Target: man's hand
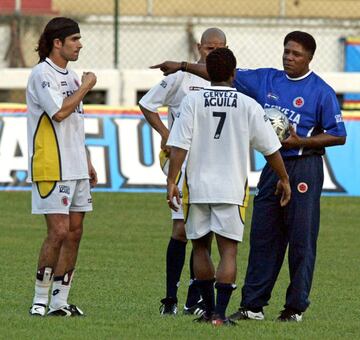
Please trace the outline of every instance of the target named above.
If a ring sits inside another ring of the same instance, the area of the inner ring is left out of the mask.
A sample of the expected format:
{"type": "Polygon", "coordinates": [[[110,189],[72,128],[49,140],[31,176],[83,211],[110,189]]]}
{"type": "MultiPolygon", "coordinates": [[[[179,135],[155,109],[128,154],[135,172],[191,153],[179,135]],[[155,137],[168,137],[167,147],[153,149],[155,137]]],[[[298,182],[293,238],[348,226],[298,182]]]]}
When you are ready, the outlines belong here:
{"type": "Polygon", "coordinates": [[[97,175],[96,171],[91,162],[88,162],[88,171],[90,179],[90,184],[91,188],[95,187],[98,181],[97,175]]]}
{"type": "Polygon", "coordinates": [[[167,186],[167,202],[170,208],[175,211],[178,211],[181,204],[179,189],[175,183],[168,183],[167,186]]]}
{"type": "Polygon", "coordinates": [[[92,72],[83,72],[82,79],[81,77],[82,86],[88,90],[88,91],[92,89],[95,85],[97,81],[97,79],[96,75],[92,72]]]}
{"type": "Polygon", "coordinates": [[[280,201],[280,205],[283,207],[287,205],[290,200],[291,196],[291,189],[290,184],[288,178],[286,179],[280,179],[277,183],[277,187],[275,193],[275,195],[282,194],[280,201]]]}
{"type": "Polygon", "coordinates": [[[170,153],[170,147],[166,145],[167,143],[167,141],[169,136],[169,132],[167,129],[167,134],[163,135],[161,138],[161,150],[163,150],[166,154],[168,157],[170,153]]]}
{"type": "Polygon", "coordinates": [[[290,149],[295,148],[302,147],[302,145],[301,138],[296,134],[295,130],[292,126],[291,123],[289,127],[290,133],[289,137],[284,140],[281,142],[283,147],[286,149],[290,149]]]}
{"type": "Polygon", "coordinates": [[[170,74],[174,73],[180,70],[181,68],[181,62],[170,61],[166,61],[160,64],[154,65],[149,68],[154,69],[155,69],[159,68],[163,73],[166,76],[170,74]]]}

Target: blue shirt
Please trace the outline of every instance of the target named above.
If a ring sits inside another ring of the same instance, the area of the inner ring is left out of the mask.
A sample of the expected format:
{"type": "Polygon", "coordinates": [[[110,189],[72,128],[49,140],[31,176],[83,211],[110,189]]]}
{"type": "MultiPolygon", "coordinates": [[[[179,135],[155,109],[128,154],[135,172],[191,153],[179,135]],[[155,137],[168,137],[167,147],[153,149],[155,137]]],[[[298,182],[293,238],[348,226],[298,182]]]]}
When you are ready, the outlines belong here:
{"type": "MultiPolygon", "coordinates": [[[[284,71],[271,68],[263,68],[261,69],[249,70],[237,69],[234,83],[234,87],[239,91],[253,98],[265,108],[274,107],[286,114],[290,122],[295,129],[296,133],[301,137],[310,137],[324,132],[334,136],[346,136],[346,132],[337,98],[333,89],[315,73],[310,71],[307,75],[294,79],[289,79],[284,71]]],[[[281,148],[281,153],[284,158],[298,156],[314,154],[324,154],[326,149],[308,149],[304,148],[288,149],[281,148]]]]}

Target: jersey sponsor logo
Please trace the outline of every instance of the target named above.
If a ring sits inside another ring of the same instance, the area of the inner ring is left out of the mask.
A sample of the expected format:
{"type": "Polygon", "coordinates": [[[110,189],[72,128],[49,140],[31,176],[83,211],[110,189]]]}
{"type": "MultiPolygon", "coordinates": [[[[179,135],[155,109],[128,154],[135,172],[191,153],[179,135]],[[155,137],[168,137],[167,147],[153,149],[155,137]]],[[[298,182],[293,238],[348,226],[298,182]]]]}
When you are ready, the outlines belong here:
{"type": "Polygon", "coordinates": [[[167,87],[167,83],[164,79],[160,84],[161,87],[166,88],[167,87]]]}
{"type": "Polygon", "coordinates": [[[336,115],[335,116],[336,123],[342,123],[343,121],[342,115],[340,114],[336,115]]]}
{"type": "Polygon", "coordinates": [[[67,86],[67,82],[65,81],[61,81],[61,86],[67,86]]]}
{"type": "Polygon", "coordinates": [[[305,102],[303,97],[296,97],[293,101],[293,106],[297,108],[301,108],[304,104],[305,102]]]}
{"type": "Polygon", "coordinates": [[[236,92],[230,91],[207,91],[203,93],[204,101],[204,107],[214,106],[231,107],[237,107],[237,100],[238,96],[236,92]]]}
{"type": "Polygon", "coordinates": [[[189,91],[199,91],[203,89],[203,87],[195,86],[189,86],[189,91]]]}
{"type": "Polygon", "coordinates": [[[69,200],[67,196],[63,196],[61,200],[61,201],[64,206],[68,206],[69,204],[69,200]]]}
{"type": "Polygon", "coordinates": [[[307,183],[303,182],[300,182],[297,186],[297,190],[301,193],[306,193],[308,191],[308,187],[307,183]]]}
{"type": "Polygon", "coordinates": [[[64,193],[70,195],[70,187],[65,185],[59,185],[59,193],[64,193]]]}
{"type": "Polygon", "coordinates": [[[41,86],[43,87],[41,88],[50,87],[50,82],[46,81],[42,81],[41,86]]]}
{"type": "Polygon", "coordinates": [[[267,98],[274,100],[278,100],[279,98],[279,96],[273,93],[270,92],[267,94],[267,98]]]}
{"type": "Polygon", "coordinates": [[[290,122],[298,124],[300,123],[301,115],[302,114],[297,113],[293,110],[291,110],[287,108],[282,107],[278,105],[271,105],[267,103],[265,103],[264,108],[276,108],[287,116],[290,122]]]}

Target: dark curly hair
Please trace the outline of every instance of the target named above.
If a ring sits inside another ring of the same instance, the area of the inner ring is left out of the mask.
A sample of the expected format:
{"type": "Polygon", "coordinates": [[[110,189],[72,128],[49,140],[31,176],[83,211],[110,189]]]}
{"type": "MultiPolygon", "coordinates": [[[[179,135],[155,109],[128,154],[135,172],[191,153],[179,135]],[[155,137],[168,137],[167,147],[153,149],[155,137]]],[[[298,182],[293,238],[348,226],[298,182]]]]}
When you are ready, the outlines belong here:
{"type": "Polygon", "coordinates": [[[232,76],[233,72],[236,67],[236,59],[233,53],[230,49],[226,48],[218,48],[209,53],[206,59],[206,68],[209,75],[211,81],[218,82],[226,81],[232,76]]]}
{"type": "Polygon", "coordinates": [[[316,48],[316,42],[312,35],[306,32],[298,31],[294,31],[287,34],[284,39],[284,46],[290,41],[294,41],[298,43],[304,47],[311,55],[314,55],[316,48]]]}
{"type": "Polygon", "coordinates": [[[44,30],[39,39],[37,48],[35,49],[38,53],[39,57],[39,62],[44,61],[50,54],[52,50],[53,46],[53,40],[57,38],[64,42],[66,37],[73,34],[80,32],[79,27],[77,22],[72,19],[64,17],[57,17],[50,20],[47,24],[44,30]]]}

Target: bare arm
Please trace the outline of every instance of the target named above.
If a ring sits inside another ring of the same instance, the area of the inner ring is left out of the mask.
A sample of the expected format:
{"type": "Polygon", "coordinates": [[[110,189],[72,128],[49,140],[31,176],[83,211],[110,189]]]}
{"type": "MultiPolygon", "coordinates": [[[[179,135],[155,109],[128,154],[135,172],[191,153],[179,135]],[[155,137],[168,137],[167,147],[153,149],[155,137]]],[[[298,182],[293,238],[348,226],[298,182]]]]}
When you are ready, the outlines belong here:
{"type": "Polygon", "coordinates": [[[169,135],[169,131],[160,118],[159,114],[157,112],[153,112],[148,110],[139,104],[139,106],[146,119],[152,127],[153,128],[160,134],[161,138],[161,149],[168,153],[170,152],[170,147],[166,146],[167,140],[169,135]]]}
{"type": "Polygon", "coordinates": [[[313,136],[304,138],[297,135],[293,127],[290,125],[290,136],[282,142],[283,147],[287,149],[295,148],[299,148],[303,147],[308,148],[318,149],[329,146],[342,145],[346,143],[346,137],[341,137],[333,136],[327,133],[323,133],[313,136]]]}
{"type": "Polygon", "coordinates": [[[163,73],[166,76],[170,74],[174,73],[180,70],[194,74],[198,76],[207,80],[211,80],[210,79],[206,69],[206,65],[205,64],[197,63],[177,62],[173,61],[166,61],[162,63],[149,67],[153,69],[159,68],[163,73]]]}
{"type": "Polygon", "coordinates": [[[95,187],[98,181],[97,174],[96,170],[95,169],[92,164],[89,151],[87,147],[86,146],[86,151],[88,167],[88,171],[90,179],[90,183],[91,187],[95,187]]]}
{"type": "Polygon", "coordinates": [[[178,211],[178,207],[174,204],[173,200],[174,196],[178,205],[181,203],[180,199],[179,190],[176,184],[176,180],[177,176],[186,157],[187,151],[183,149],[175,147],[171,147],[170,158],[170,162],[168,175],[167,180],[167,201],[171,209],[178,211]]]}
{"type": "Polygon", "coordinates": [[[60,122],[72,114],[88,92],[93,88],[96,83],[96,78],[95,74],[91,72],[83,73],[82,79],[82,83],[78,90],[76,91],[70,96],[64,99],[62,105],[61,109],[51,118],[59,123],[60,122]]]}
{"type": "Polygon", "coordinates": [[[275,194],[282,194],[280,201],[280,205],[283,206],[287,205],[290,200],[291,196],[291,190],[288,175],[283,161],[281,155],[279,151],[272,154],[265,157],[267,161],[271,167],[279,177],[279,180],[277,184],[277,188],[275,194]]]}

